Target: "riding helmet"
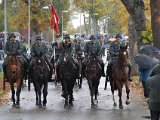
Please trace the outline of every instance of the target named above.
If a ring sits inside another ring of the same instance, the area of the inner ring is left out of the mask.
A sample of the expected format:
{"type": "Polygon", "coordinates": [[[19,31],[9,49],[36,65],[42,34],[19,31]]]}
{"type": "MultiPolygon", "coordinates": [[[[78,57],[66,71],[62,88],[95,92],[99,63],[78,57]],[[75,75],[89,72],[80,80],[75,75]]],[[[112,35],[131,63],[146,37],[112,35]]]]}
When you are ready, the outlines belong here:
{"type": "Polygon", "coordinates": [[[10,33],[9,38],[13,37],[17,38],[16,37],[14,33],[10,33]]]}
{"type": "Polygon", "coordinates": [[[89,39],[90,40],[94,39],[95,40],[96,39],[95,35],[91,35],[89,39]]]}
{"type": "Polygon", "coordinates": [[[36,36],[36,42],[38,40],[42,40],[41,36],[39,35],[36,36]]]}
{"type": "Polygon", "coordinates": [[[116,38],[122,38],[122,34],[118,33],[117,35],[116,33],[116,38]]]}
{"type": "Polygon", "coordinates": [[[65,34],[64,39],[68,38],[69,39],[70,39],[70,35],[69,34],[65,34]]]}

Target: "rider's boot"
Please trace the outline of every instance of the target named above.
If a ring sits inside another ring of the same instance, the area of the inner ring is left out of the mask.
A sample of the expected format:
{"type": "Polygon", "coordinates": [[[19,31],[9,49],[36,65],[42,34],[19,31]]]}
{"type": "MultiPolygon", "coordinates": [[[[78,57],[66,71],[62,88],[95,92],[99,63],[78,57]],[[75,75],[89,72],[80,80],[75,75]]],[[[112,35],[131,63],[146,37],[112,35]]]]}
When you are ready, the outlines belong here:
{"type": "Polygon", "coordinates": [[[6,65],[3,65],[4,78],[5,82],[9,82],[8,78],[7,77],[7,70],[6,65]]]}
{"type": "Polygon", "coordinates": [[[101,64],[102,72],[102,77],[105,77],[104,66],[104,64],[101,64]]]}
{"type": "Polygon", "coordinates": [[[133,79],[131,75],[131,64],[129,62],[128,66],[129,70],[129,81],[132,82],[133,80],[133,79]]]}
{"type": "Polygon", "coordinates": [[[82,74],[82,78],[86,77],[85,73],[85,69],[86,69],[85,65],[82,65],[82,71],[81,69],[82,74]]]}

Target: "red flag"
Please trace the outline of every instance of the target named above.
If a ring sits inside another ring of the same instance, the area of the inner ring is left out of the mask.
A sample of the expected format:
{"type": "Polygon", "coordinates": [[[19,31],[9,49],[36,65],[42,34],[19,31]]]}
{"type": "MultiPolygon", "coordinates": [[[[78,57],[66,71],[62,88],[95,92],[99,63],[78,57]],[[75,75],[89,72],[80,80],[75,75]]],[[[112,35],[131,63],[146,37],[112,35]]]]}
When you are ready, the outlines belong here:
{"type": "Polygon", "coordinates": [[[50,5],[51,16],[52,14],[51,19],[51,26],[50,24],[51,28],[55,30],[57,34],[60,34],[58,26],[59,22],[59,18],[57,14],[55,9],[54,8],[53,4],[50,5]]]}

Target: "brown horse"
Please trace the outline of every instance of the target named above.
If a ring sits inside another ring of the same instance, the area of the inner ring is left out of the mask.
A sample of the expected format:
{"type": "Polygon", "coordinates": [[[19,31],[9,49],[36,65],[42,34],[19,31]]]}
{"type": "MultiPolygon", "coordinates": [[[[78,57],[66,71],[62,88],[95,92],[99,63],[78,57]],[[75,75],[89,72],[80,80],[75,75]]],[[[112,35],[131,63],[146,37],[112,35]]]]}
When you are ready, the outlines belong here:
{"type": "Polygon", "coordinates": [[[12,93],[12,97],[11,98],[13,102],[13,105],[11,106],[18,108],[20,108],[20,102],[19,104],[20,100],[20,96],[22,83],[23,82],[22,77],[22,64],[20,60],[19,56],[9,56],[5,59],[7,59],[7,64],[8,62],[7,67],[7,77],[9,81],[12,93]],[[16,93],[17,98],[15,101],[15,96],[14,83],[16,83],[17,90],[16,93]]]}
{"type": "Polygon", "coordinates": [[[126,105],[130,104],[129,99],[129,95],[130,91],[129,86],[129,80],[128,82],[129,76],[128,61],[128,55],[127,46],[123,47],[125,46],[121,47],[120,46],[120,50],[116,60],[113,65],[112,72],[112,79],[110,79],[110,81],[111,89],[113,97],[114,105],[115,106],[117,105],[114,98],[114,90],[117,90],[118,88],[119,102],[119,108],[122,109],[123,109],[122,100],[122,91],[123,85],[125,85],[127,96],[126,104],[128,104],[126,105]]]}
{"type": "Polygon", "coordinates": [[[91,106],[92,108],[96,107],[95,102],[94,104],[93,96],[95,96],[95,100],[96,100],[98,104],[97,97],[98,91],[98,87],[100,82],[101,74],[101,70],[102,72],[100,64],[98,62],[97,58],[95,56],[91,56],[89,59],[88,65],[87,66],[85,72],[86,76],[85,74],[87,81],[88,79],[89,90],[90,88],[91,102],[91,106]]]}

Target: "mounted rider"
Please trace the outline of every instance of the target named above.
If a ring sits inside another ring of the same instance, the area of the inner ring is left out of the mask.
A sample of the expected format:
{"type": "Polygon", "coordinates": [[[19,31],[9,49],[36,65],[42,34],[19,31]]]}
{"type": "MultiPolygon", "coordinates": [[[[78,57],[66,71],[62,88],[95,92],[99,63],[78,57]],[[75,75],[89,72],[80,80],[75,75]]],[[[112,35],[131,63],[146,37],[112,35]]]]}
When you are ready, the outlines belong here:
{"type": "Polygon", "coordinates": [[[63,63],[65,54],[68,54],[71,58],[71,60],[76,67],[78,72],[79,73],[78,69],[79,71],[79,66],[77,61],[75,58],[74,60],[72,56],[73,46],[70,40],[70,35],[68,34],[67,33],[64,37],[64,41],[59,44],[59,58],[57,62],[58,62],[57,71],[58,69],[62,63],[63,63]]]}
{"type": "Polygon", "coordinates": [[[49,67],[50,70],[49,77],[51,79],[53,71],[53,66],[50,61],[48,53],[48,49],[46,45],[43,43],[42,44],[42,40],[41,36],[37,35],[36,38],[35,43],[32,45],[31,50],[31,61],[29,67],[30,73],[32,74],[34,64],[35,66],[36,59],[36,55],[42,54],[42,55],[47,63],[49,67]]]}
{"type": "Polygon", "coordinates": [[[21,62],[23,66],[24,67],[26,63],[25,59],[21,55],[23,51],[22,49],[19,41],[15,39],[16,37],[14,33],[11,33],[9,36],[9,38],[6,43],[5,46],[4,51],[7,56],[5,60],[4,59],[3,68],[5,81],[7,81],[8,83],[7,76],[7,69],[8,57],[11,56],[18,56],[20,61],[21,61],[21,62]]]}
{"type": "Polygon", "coordinates": [[[82,72],[83,76],[85,76],[85,69],[87,65],[88,61],[89,60],[87,56],[92,56],[96,57],[102,69],[102,76],[105,77],[104,69],[104,65],[103,61],[100,56],[101,54],[101,46],[97,40],[96,39],[94,35],[91,35],[90,38],[91,41],[87,42],[84,49],[85,59],[84,58],[82,65],[83,63],[82,72]]]}
{"type": "MultiPolygon", "coordinates": [[[[110,59],[108,63],[107,70],[107,71],[110,70],[110,74],[114,63],[114,62],[116,59],[119,53],[120,47],[125,45],[126,47],[127,44],[125,42],[121,41],[122,35],[119,33],[118,33],[115,38],[116,38],[116,40],[112,42],[109,49],[110,59]]],[[[129,61],[128,61],[129,75],[129,81],[132,81],[131,72],[131,65],[129,61]]]]}
{"type": "Polygon", "coordinates": [[[82,53],[81,42],[80,37],[78,37],[74,40],[75,54],[76,55],[77,55],[81,57],[82,59],[82,53]]]}
{"type": "Polygon", "coordinates": [[[54,37],[56,37],[55,41],[52,45],[52,48],[55,47],[55,58],[54,62],[57,62],[61,53],[62,49],[62,42],[61,35],[59,34],[54,37]]]}
{"type": "MultiPolygon", "coordinates": [[[[72,54],[73,46],[70,40],[70,35],[68,34],[67,33],[64,37],[64,41],[58,44],[57,45],[57,51],[59,55],[58,54],[57,67],[57,81],[61,81],[60,74],[60,68],[64,61],[65,54],[69,55],[70,58],[71,56],[71,60],[72,62],[75,66],[77,70],[77,79],[79,76],[79,66],[77,60],[72,57],[72,54]]],[[[64,89],[62,85],[62,95],[60,96],[64,97],[64,89]]]]}

